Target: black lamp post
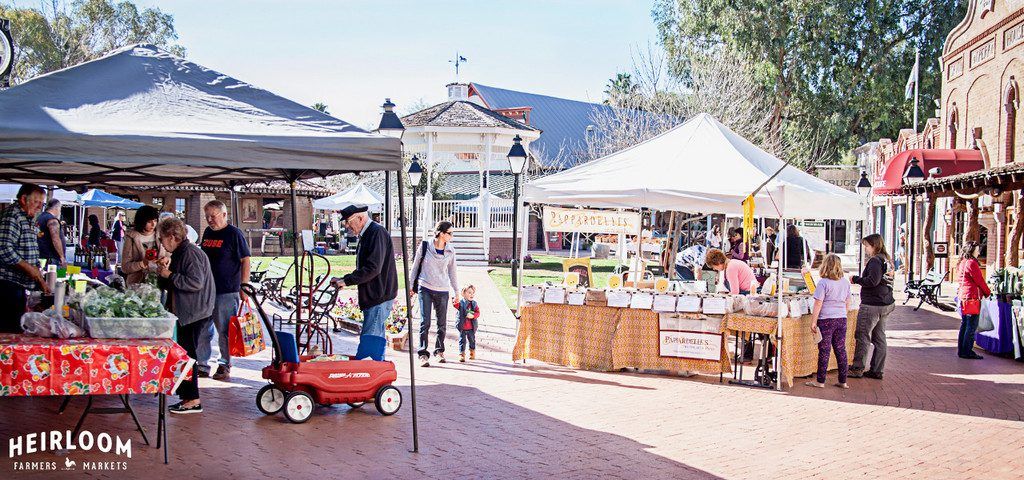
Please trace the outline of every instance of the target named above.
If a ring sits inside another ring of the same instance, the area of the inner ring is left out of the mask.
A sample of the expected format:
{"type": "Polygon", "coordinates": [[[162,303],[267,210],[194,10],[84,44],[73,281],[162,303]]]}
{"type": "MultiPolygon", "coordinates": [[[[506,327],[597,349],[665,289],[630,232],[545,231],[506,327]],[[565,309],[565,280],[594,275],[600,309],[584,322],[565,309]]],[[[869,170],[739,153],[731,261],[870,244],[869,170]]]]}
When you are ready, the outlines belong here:
{"type": "MultiPolygon", "coordinates": [[[[908,283],[914,280],[914,258],[915,254],[914,247],[916,237],[915,226],[916,192],[912,191],[910,197],[910,213],[909,218],[910,226],[908,230],[908,283]]],[[[911,158],[910,165],[903,176],[904,184],[912,187],[917,184],[925,180],[925,173],[920,166],[918,158],[911,158]]]]}
{"type": "Polygon", "coordinates": [[[417,216],[416,197],[419,183],[424,172],[424,170],[419,162],[418,157],[414,155],[408,171],[408,174],[412,188],[412,236],[414,251],[419,247],[416,239],[417,229],[417,216]]]}
{"type": "Polygon", "coordinates": [[[519,181],[520,175],[524,172],[527,161],[527,155],[524,148],[521,143],[522,139],[518,134],[513,139],[514,143],[507,155],[511,171],[514,177],[513,200],[513,242],[511,266],[512,282],[512,286],[518,286],[518,274],[517,276],[519,253],[518,228],[519,186],[519,181]]]}
{"type": "MultiPolygon", "coordinates": [[[[381,134],[401,140],[405,130],[404,126],[398,116],[393,110],[395,106],[390,100],[390,98],[386,98],[385,102],[382,106],[384,110],[378,127],[376,131],[381,134]]],[[[391,190],[390,171],[385,171],[385,206],[384,220],[386,228],[390,231],[392,227],[391,216],[391,190]]]]}
{"type": "Polygon", "coordinates": [[[863,264],[863,248],[864,224],[871,215],[872,208],[870,201],[871,184],[867,177],[866,170],[862,170],[861,173],[860,179],[856,187],[857,192],[865,198],[867,213],[865,221],[860,222],[859,235],[858,242],[859,246],[858,257],[858,269],[862,268],[863,264]]]}

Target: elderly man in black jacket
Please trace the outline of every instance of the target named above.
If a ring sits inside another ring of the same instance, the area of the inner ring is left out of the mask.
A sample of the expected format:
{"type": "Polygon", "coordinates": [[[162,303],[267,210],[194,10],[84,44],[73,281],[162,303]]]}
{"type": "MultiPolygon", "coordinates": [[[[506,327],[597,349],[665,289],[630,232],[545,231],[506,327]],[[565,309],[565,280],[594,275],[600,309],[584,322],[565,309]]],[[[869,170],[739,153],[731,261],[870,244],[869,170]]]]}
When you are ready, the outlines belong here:
{"type": "Polygon", "coordinates": [[[357,284],[359,306],[363,313],[363,323],[356,358],[370,358],[383,361],[386,344],[385,335],[385,323],[391,313],[394,300],[397,295],[397,273],[393,246],[389,232],[381,225],[371,220],[368,215],[366,206],[348,206],[340,212],[348,230],[359,237],[355,271],[341,277],[332,279],[334,285],[340,287],[357,284]]]}

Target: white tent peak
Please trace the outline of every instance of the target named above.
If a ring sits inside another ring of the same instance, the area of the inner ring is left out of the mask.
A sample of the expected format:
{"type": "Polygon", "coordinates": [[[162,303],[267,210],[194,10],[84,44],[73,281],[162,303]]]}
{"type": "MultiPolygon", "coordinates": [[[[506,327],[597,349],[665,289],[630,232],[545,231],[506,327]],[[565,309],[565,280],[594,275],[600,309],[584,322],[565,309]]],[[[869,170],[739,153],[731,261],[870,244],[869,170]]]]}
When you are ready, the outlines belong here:
{"type": "Polygon", "coordinates": [[[835,186],[791,166],[783,168],[785,162],[754,145],[706,113],[702,113],[669,130],[638,144],[562,172],[535,180],[525,185],[525,201],[609,208],[648,208],[699,213],[741,214],[741,201],[782,168],[781,173],[765,186],[756,198],[757,213],[764,216],[794,218],[864,218],[862,199],[854,193],[835,186]]]}
{"type": "Polygon", "coordinates": [[[341,210],[350,205],[363,206],[370,207],[371,211],[375,212],[379,212],[383,210],[384,198],[379,194],[366,187],[362,182],[346,190],[324,198],[318,199],[313,201],[313,208],[320,210],[341,210]]]}

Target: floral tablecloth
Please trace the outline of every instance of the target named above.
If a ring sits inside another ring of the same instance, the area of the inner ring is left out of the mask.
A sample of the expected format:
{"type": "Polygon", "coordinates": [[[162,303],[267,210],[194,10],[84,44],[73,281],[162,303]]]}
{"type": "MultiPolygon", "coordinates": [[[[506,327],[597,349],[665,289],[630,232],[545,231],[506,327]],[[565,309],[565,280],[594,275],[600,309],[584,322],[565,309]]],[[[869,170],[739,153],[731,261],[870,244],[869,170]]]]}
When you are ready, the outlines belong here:
{"type": "Polygon", "coordinates": [[[58,339],[9,334],[0,334],[0,396],[91,395],[118,394],[171,394],[176,390],[181,381],[190,378],[193,361],[184,349],[169,339],[58,339]]]}
{"type": "Polygon", "coordinates": [[[513,352],[513,361],[529,358],[549,363],[590,370],[610,371],[628,367],[646,370],[686,371],[717,374],[731,371],[725,344],[720,348],[720,360],[707,360],[671,357],[661,357],[659,353],[659,316],[657,311],[585,305],[581,306],[558,304],[536,304],[523,307],[519,330],[513,352]]]}
{"type": "MultiPolygon", "coordinates": [[[[814,374],[817,370],[818,346],[813,337],[811,315],[804,315],[799,318],[783,318],[781,350],[781,380],[792,388],[795,377],[802,377],[814,374]]],[[[753,316],[738,313],[726,314],[722,326],[723,331],[760,333],[770,335],[774,338],[777,332],[777,318],[753,316]]],[[[848,312],[847,322],[846,345],[848,361],[853,362],[857,310],[848,312]]],[[[829,371],[838,368],[834,352],[830,354],[829,371]]]]}

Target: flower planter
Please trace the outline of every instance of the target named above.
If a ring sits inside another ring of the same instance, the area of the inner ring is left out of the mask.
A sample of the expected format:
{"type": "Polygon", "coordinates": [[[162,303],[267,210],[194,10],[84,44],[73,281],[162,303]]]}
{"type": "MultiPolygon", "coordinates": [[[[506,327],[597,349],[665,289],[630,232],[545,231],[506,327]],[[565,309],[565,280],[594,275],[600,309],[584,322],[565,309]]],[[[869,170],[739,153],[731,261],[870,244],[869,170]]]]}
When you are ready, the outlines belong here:
{"type": "Polygon", "coordinates": [[[388,342],[392,349],[396,351],[405,351],[408,347],[408,335],[404,332],[396,334],[387,334],[388,342]]]}

